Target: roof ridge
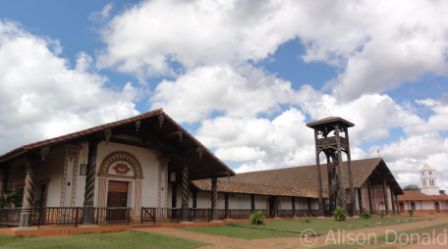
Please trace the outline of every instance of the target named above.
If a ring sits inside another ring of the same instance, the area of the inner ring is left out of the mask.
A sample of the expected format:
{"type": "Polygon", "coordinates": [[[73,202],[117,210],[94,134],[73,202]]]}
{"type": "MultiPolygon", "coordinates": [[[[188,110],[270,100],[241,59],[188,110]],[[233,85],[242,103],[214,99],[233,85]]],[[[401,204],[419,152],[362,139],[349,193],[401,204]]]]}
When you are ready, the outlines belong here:
{"type": "MultiPolygon", "coordinates": [[[[287,170],[301,168],[310,167],[314,167],[317,165],[313,164],[315,165],[306,165],[296,166],[282,167],[270,169],[256,170],[238,173],[237,171],[237,175],[262,172],[277,171],[287,170]]],[[[355,160],[351,160],[352,164],[354,162],[364,161],[375,160],[379,161],[384,159],[381,157],[373,157],[371,158],[359,159],[355,160]]],[[[320,166],[326,166],[326,162],[325,164],[320,164],[320,166]]],[[[346,163],[348,161],[343,161],[343,163],[346,163]]]]}

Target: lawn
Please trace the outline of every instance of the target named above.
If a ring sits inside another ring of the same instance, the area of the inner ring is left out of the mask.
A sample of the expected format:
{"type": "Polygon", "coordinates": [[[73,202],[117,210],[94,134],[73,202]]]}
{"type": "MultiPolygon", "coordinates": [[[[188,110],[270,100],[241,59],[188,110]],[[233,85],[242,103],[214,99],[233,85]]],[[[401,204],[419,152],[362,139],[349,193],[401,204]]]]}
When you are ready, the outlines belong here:
{"type": "Polygon", "coordinates": [[[173,248],[186,249],[195,248],[206,245],[203,243],[160,235],[153,234],[142,232],[136,232],[132,231],[130,232],[110,233],[67,236],[53,237],[44,237],[20,238],[4,236],[0,235],[0,249],[21,249],[25,248],[30,249],[83,249],[87,248],[92,249],[119,249],[123,248],[134,249],[169,249],[173,248]]]}
{"type": "Polygon", "coordinates": [[[418,218],[400,217],[386,217],[384,218],[378,218],[364,219],[360,218],[347,220],[348,221],[338,222],[333,219],[311,219],[309,223],[307,223],[302,219],[278,220],[265,221],[267,222],[263,225],[252,225],[246,222],[231,222],[221,227],[210,227],[204,228],[200,227],[188,228],[182,228],[186,230],[204,233],[238,238],[249,239],[269,238],[278,237],[291,237],[298,236],[303,230],[311,230],[318,234],[326,234],[330,229],[350,230],[354,230],[369,227],[374,227],[413,222],[419,220],[418,218]]]}

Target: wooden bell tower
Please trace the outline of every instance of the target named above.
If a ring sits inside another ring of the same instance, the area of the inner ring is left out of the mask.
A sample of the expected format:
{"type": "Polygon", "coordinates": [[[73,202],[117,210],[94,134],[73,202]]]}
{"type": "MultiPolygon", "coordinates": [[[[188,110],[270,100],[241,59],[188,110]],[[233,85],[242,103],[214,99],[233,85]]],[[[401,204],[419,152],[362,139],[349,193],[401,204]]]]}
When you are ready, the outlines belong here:
{"type": "Polygon", "coordinates": [[[315,146],[316,154],[316,160],[319,190],[319,211],[321,216],[324,216],[326,210],[331,214],[337,208],[345,208],[350,216],[358,212],[355,209],[355,193],[353,185],[353,179],[351,167],[351,156],[350,152],[348,128],[354,126],[354,124],[340,117],[328,117],[307,124],[308,127],[314,129],[315,146]],[[325,153],[327,164],[328,188],[329,201],[327,209],[325,206],[323,198],[322,175],[320,164],[320,156],[321,152],[325,153]],[[347,165],[345,169],[343,163],[342,153],[346,153],[347,165]]]}

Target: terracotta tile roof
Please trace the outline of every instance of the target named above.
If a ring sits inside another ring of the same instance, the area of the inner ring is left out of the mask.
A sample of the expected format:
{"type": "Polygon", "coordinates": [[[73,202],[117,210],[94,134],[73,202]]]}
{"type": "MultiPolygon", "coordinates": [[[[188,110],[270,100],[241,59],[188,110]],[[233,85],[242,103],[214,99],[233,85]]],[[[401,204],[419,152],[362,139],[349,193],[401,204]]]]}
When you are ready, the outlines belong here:
{"type": "Polygon", "coordinates": [[[185,136],[192,140],[195,146],[202,148],[205,154],[211,158],[214,166],[212,169],[218,171],[227,173],[221,175],[234,175],[234,172],[218,158],[206,147],[187,131],[176,122],[161,109],[157,109],[130,118],[124,119],[94,127],[76,132],[53,138],[44,140],[19,147],[7,153],[0,156],[0,163],[4,162],[29,152],[48,146],[58,145],[72,141],[72,140],[88,136],[107,129],[117,128],[121,126],[128,125],[140,120],[144,120],[157,117],[163,115],[165,122],[171,123],[177,130],[181,130],[185,136]]]}
{"type": "MultiPolygon", "coordinates": [[[[251,172],[238,174],[228,179],[221,178],[218,182],[218,191],[226,192],[227,191],[237,193],[248,193],[269,194],[287,196],[301,196],[318,198],[318,192],[317,170],[315,165],[304,166],[251,172]]],[[[384,162],[381,158],[374,158],[372,159],[356,160],[352,161],[352,171],[355,188],[361,187],[374,170],[384,162]]],[[[329,195],[326,191],[328,188],[328,178],[326,172],[326,165],[321,165],[323,192],[324,196],[329,195]]],[[[210,180],[201,180],[199,181],[194,181],[194,185],[201,190],[210,191],[211,187],[210,180]]],[[[347,178],[347,166],[345,162],[343,165],[343,176],[347,178]]],[[[395,179],[391,181],[398,186],[397,192],[401,193],[401,189],[395,179]]]]}
{"type": "Polygon", "coordinates": [[[324,124],[335,123],[340,123],[344,124],[349,127],[353,127],[354,125],[353,123],[344,119],[340,117],[332,116],[328,117],[327,117],[308,123],[307,125],[308,127],[313,128],[324,124]]]}
{"type": "MultiPolygon", "coordinates": [[[[247,183],[241,182],[237,182],[222,178],[218,180],[217,184],[217,188],[218,192],[238,193],[253,194],[267,195],[286,196],[295,196],[317,198],[318,194],[317,191],[310,191],[303,189],[293,187],[281,186],[276,186],[260,184],[247,183]]],[[[193,181],[193,185],[200,190],[205,191],[210,191],[211,187],[210,179],[205,179],[203,180],[199,180],[193,181]]]]}
{"type": "Polygon", "coordinates": [[[162,109],[158,109],[136,116],[105,124],[87,129],[72,133],[52,138],[24,145],[4,154],[0,156],[0,161],[1,161],[7,158],[10,158],[28,151],[39,148],[67,141],[92,134],[105,129],[112,128],[131,123],[140,120],[158,115],[164,113],[162,109]]]}
{"type": "Polygon", "coordinates": [[[399,195],[398,198],[399,201],[448,201],[448,195],[444,194],[436,195],[426,195],[417,190],[413,191],[404,191],[404,193],[403,195],[399,195]]]}

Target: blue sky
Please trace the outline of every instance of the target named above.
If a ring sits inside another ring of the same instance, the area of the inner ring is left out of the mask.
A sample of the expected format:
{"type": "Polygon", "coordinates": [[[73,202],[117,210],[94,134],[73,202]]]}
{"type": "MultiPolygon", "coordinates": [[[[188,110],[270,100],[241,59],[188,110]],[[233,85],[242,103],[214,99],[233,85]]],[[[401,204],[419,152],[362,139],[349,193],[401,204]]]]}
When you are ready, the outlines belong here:
{"type": "MultiPolygon", "coordinates": [[[[244,171],[306,164],[313,161],[312,132],[305,127],[306,122],[329,115],[338,115],[353,121],[356,125],[352,132],[352,148],[355,159],[377,156],[378,149],[403,185],[417,182],[417,169],[427,162],[442,172],[448,158],[447,120],[448,116],[448,64],[446,56],[448,39],[442,34],[448,30],[442,11],[444,3],[417,1],[411,4],[404,1],[383,4],[364,1],[331,2],[247,1],[210,2],[160,1],[18,1],[0,2],[0,54],[3,50],[4,70],[0,74],[2,87],[12,89],[0,95],[3,100],[0,140],[4,145],[0,149],[4,152],[18,145],[162,107],[237,171],[244,171]],[[12,114],[6,112],[7,108],[17,110],[12,114]],[[14,128],[15,132],[4,132],[14,128]]],[[[448,174],[441,173],[441,186],[448,186],[448,174]]]]}

